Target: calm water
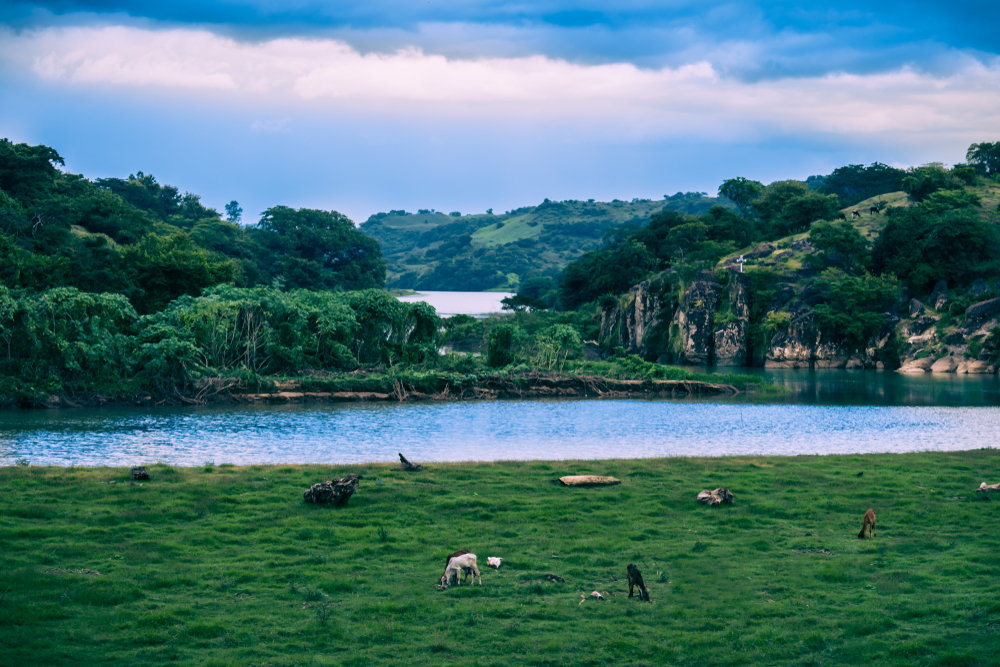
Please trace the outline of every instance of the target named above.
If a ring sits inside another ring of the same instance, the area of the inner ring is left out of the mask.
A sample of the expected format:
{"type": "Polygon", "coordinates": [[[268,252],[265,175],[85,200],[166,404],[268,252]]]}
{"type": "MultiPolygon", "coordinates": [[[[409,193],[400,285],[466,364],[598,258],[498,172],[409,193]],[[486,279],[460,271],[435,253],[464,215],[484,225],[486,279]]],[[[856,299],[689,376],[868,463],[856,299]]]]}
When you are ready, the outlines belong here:
{"type": "Polygon", "coordinates": [[[417,461],[639,457],[678,455],[854,453],[968,449],[999,446],[1000,388],[996,377],[907,376],[849,371],[786,371],[772,375],[793,389],[777,402],[762,403],[760,397],[706,400],[565,400],[489,401],[440,404],[352,404],[244,407],[28,411],[0,413],[0,463],[8,465],[23,457],[36,464],[116,465],[163,461],[175,464],[307,462],[340,463],[396,460],[398,451],[417,461]]]}
{"type": "Polygon", "coordinates": [[[443,317],[448,317],[458,314],[465,314],[480,317],[485,317],[502,311],[501,299],[514,295],[513,293],[499,292],[440,292],[428,291],[402,297],[397,297],[400,301],[409,302],[423,301],[434,307],[439,315],[443,317]]]}

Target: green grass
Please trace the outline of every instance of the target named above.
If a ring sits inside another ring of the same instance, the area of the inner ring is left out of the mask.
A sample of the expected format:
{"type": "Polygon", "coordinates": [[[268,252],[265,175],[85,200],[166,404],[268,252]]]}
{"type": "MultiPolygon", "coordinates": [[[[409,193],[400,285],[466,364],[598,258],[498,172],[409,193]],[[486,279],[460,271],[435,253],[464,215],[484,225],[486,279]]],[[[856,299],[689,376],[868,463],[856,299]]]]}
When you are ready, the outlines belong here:
{"type": "Polygon", "coordinates": [[[422,473],[396,473],[387,466],[149,466],[153,481],[130,487],[124,468],[0,468],[0,665],[180,664],[185,665],[963,665],[994,665],[1000,644],[1000,548],[997,502],[975,501],[972,489],[999,476],[996,450],[895,455],[432,464],[422,473]],[[459,547],[506,559],[499,572],[483,570],[483,586],[435,590],[447,554],[459,547]],[[306,506],[301,495],[309,484],[349,472],[367,475],[355,497],[342,510],[306,506]],[[562,489],[549,482],[566,473],[611,474],[623,480],[621,487],[562,489]],[[626,599],[625,565],[638,564],[652,593],[652,605],[626,599]],[[712,509],[695,503],[696,492],[721,485],[736,493],[736,505],[712,509]],[[873,542],[856,540],[864,509],[877,510],[879,534],[873,542]],[[580,599],[595,589],[606,594],[607,602],[580,599]],[[564,584],[542,579],[546,572],[565,577],[564,584]],[[820,548],[836,555],[795,552],[820,548]],[[69,572],[97,570],[101,576],[69,572]]]}

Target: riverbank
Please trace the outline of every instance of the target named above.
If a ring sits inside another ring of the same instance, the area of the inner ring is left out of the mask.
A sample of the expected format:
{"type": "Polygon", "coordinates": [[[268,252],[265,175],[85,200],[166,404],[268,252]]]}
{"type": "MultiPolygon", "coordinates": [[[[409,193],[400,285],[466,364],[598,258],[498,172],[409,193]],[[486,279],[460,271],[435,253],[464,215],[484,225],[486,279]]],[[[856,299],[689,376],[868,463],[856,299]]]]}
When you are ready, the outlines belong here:
{"type": "Polygon", "coordinates": [[[750,457],[430,464],[421,472],[395,472],[391,463],[350,466],[148,466],[153,480],[129,485],[127,468],[0,467],[0,664],[99,664],[264,665],[327,664],[577,665],[582,664],[987,665],[1000,647],[995,503],[976,499],[978,483],[1000,481],[996,450],[966,452],[824,457],[750,457]],[[312,483],[350,473],[366,476],[344,509],[306,506],[301,495],[312,483]],[[462,547],[477,553],[484,585],[435,590],[447,554],[462,547]],[[613,475],[621,486],[571,490],[552,483],[565,474],[613,475]],[[624,567],[632,561],[641,569],[653,603],[628,599],[624,567]],[[720,486],[736,494],[735,505],[709,509],[694,500],[699,491],[720,486]],[[856,539],[863,512],[875,508],[879,536],[870,542],[856,539]],[[505,559],[498,572],[484,567],[487,555],[505,559]]]}
{"type": "Polygon", "coordinates": [[[296,377],[256,378],[250,382],[240,378],[202,378],[191,383],[184,391],[174,388],[170,391],[132,393],[120,395],[93,392],[79,395],[69,393],[11,397],[1,402],[5,408],[53,408],[132,406],[269,404],[390,401],[451,401],[484,399],[573,397],[584,398],[670,397],[735,395],[741,392],[780,393],[780,389],[756,376],[731,374],[709,375],[652,364],[647,368],[623,372],[616,364],[605,362],[584,362],[573,365],[573,372],[528,371],[463,373],[445,370],[369,369],[352,372],[316,372],[296,377]]]}

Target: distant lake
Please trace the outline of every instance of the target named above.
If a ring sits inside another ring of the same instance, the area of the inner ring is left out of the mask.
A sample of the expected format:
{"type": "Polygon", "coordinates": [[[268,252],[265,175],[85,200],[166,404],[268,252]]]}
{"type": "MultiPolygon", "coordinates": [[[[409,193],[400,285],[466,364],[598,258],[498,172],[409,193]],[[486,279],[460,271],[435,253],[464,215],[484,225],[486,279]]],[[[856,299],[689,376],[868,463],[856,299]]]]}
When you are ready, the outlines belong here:
{"type": "Polygon", "coordinates": [[[0,412],[0,465],[9,465],[24,457],[34,464],[125,465],[162,461],[182,466],[206,463],[356,463],[394,460],[400,451],[413,461],[603,458],[760,454],[779,455],[958,450],[1000,446],[1000,381],[996,376],[912,375],[858,371],[788,371],[756,371],[789,387],[789,394],[677,399],[624,399],[492,400],[437,403],[362,403],[196,407],[73,409],[0,412]]]}
{"type": "Polygon", "coordinates": [[[443,317],[448,317],[458,314],[465,314],[480,318],[502,312],[501,300],[507,297],[513,296],[513,293],[501,292],[455,292],[427,291],[408,296],[396,297],[402,302],[425,302],[434,307],[438,314],[443,317]]]}

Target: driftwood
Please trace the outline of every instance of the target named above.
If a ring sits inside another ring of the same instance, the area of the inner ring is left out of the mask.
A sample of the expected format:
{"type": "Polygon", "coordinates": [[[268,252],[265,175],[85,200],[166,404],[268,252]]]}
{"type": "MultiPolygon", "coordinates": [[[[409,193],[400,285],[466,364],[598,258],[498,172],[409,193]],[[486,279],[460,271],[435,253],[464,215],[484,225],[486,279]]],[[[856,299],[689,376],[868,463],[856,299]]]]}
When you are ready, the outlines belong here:
{"type": "Polygon", "coordinates": [[[722,504],[734,504],[734,496],[728,489],[720,487],[712,491],[703,491],[697,495],[697,502],[704,504],[708,504],[709,506],[716,507],[722,504]]]}
{"type": "Polygon", "coordinates": [[[412,463],[407,460],[402,453],[399,453],[399,457],[402,464],[392,469],[399,471],[422,471],[423,469],[422,465],[412,463]]]}
{"type": "Polygon", "coordinates": [[[326,481],[315,484],[303,494],[305,502],[316,504],[332,504],[336,506],[344,506],[357,489],[363,476],[354,474],[349,474],[342,478],[330,481],[326,481]]]}
{"type": "Polygon", "coordinates": [[[144,466],[139,466],[131,469],[131,481],[147,481],[151,480],[151,476],[149,474],[146,470],[144,466]]]}
{"type": "Polygon", "coordinates": [[[603,486],[620,484],[622,482],[614,477],[587,475],[580,476],[565,476],[560,478],[559,481],[563,486],[579,486],[583,487],[592,486],[603,486]]]}

